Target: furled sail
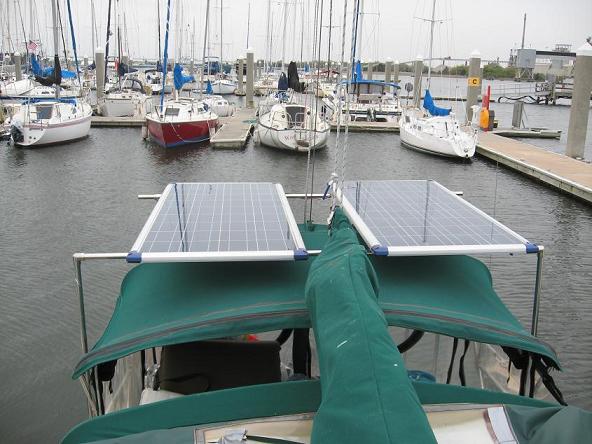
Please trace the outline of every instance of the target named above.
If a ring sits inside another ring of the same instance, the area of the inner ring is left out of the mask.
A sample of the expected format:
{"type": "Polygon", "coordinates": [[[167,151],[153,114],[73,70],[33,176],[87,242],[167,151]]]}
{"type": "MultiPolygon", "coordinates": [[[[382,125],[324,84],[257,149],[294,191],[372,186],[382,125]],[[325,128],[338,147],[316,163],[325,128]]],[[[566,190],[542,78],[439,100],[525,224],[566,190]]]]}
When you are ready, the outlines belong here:
{"type": "Polygon", "coordinates": [[[429,90],[426,90],[424,99],[423,106],[432,116],[445,116],[450,115],[451,109],[445,108],[441,108],[436,106],[429,90]]]}
{"type": "Polygon", "coordinates": [[[288,84],[289,88],[296,92],[302,92],[302,86],[299,79],[296,63],[292,61],[288,66],[288,84]]]}
{"type": "Polygon", "coordinates": [[[76,78],[76,73],[71,71],[61,69],[58,55],[54,57],[54,67],[51,67],[42,68],[37,59],[33,54],[31,57],[31,67],[36,81],[44,86],[61,85],[61,78],[76,78]],[[54,68],[57,67],[59,75],[55,76],[54,77],[54,68]]]}
{"type": "Polygon", "coordinates": [[[188,76],[183,74],[181,66],[180,66],[177,62],[174,67],[174,83],[175,89],[180,90],[184,84],[190,82],[195,81],[195,80],[194,76],[190,75],[188,76]]]}

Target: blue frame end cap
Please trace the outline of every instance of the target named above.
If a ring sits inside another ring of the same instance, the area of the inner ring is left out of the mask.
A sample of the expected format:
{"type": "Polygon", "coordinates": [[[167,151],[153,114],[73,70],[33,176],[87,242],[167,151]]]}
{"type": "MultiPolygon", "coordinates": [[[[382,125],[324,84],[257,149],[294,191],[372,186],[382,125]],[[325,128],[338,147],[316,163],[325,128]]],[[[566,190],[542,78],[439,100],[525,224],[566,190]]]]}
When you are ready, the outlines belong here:
{"type": "Polygon", "coordinates": [[[309,255],[306,249],[296,249],[298,250],[294,250],[294,259],[298,261],[299,260],[307,260],[309,256],[309,255]]]}
{"type": "Polygon", "coordinates": [[[534,253],[538,253],[539,251],[539,247],[535,244],[529,242],[525,244],[526,252],[527,254],[534,253]]]}
{"type": "Polygon", "coordinates": [[[384,246],[379,245],[375,245],[370,248],[375,256],[388,256],[388,248],[384,246]]]}
{"type": "Polygon", "coordinates": [[[141,253],[136,251],[130,251],[126,257],[126,261],[129,263],[141,263],[142,260],[141,253]]]}

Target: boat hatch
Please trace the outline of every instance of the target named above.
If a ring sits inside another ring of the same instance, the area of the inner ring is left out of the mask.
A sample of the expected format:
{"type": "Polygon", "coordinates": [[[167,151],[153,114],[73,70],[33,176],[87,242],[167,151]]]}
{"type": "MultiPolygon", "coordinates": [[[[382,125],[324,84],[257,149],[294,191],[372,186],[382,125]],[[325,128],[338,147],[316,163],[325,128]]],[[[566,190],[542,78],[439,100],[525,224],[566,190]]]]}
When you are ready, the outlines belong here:
{"type": "Polygon", "coordinates": [[[397,180],[395,181],[354,181],[346,182],[340,198],[345,212],[368,246],[375,254],[386,256],[486,254],[499,253],[538,253],[540,248],[447,189],[436,181],[428,180],[397,180]]]}
{"type": "Polygon", "coordinates": [[[128,256],[128,262],[185,262],[282,260],[307,259],[307,254],[293,214],[281,185],[269,183],[174,183],[167,186],[139,235],[128,256]]]}
{"type": "Polygon", "coordinates": [[[37,119],[49,119],[52,117],[54,105],[52,104],[39,105],[39,104],[35,107],[36,111],[37,119]]]}
{"type": "Polygon", "coordinates": [[[180,109],[176,107],[167,107],[165,110],[165,116],[171,116],[175,117],[179,115],[180,109]]]}
{"type": "Polygon", "coordinates": [[[304,106],[296,106],[292,105],[290,106],[286,106],[286,111],[288,118],[289,129],[297,126],[303,126],[306,109],[304,106]]]}

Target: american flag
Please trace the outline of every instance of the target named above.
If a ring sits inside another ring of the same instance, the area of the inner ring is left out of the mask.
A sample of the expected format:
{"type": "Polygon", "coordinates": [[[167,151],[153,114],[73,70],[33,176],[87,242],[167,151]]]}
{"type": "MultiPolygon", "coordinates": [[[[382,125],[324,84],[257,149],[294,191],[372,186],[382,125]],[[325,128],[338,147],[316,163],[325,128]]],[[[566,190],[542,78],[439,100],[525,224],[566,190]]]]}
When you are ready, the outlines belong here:
{"type": "Polygon", "coordinates": [[[28,41],[27,47],[29,51],[34,52],[37,50],[38,46],[38,44],[31,40],[28,41]]]}

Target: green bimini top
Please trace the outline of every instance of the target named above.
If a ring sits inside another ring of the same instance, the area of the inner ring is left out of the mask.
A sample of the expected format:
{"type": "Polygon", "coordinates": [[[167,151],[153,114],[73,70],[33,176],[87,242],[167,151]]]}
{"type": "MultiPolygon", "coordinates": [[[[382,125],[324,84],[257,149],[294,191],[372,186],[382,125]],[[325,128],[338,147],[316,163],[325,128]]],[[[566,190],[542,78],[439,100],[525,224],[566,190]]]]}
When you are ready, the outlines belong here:
{"type": "MultiPolygon", "coordinates": [[[[311,322],[304,295],[309,268],[317,259],[311,258],[307,261],[283,262],[188,263],[153,263],[137,265],[124,278],[113,315],[102,336],[89,353],[82,357],[73,374],[74,379],[98,364],[114,360],[143,349],[172,344],[290,328],[310,328],[311,322]]],[[[549,365],[559,368],[557,356],[550,346],[529,334],[503,304],[493,289],[491,275],[484,263],[467,256],[432,256],[428,257],[369,257],[377,275],[378,301],[389,325],[421,330],[475,341],[512,347],[541,355],[549,365]]],[[[327,239],[326,226],[315,225],[309,228],[301,228],[308,249],[322,249],[327,239]]]]}

